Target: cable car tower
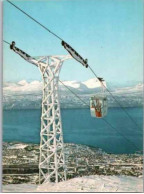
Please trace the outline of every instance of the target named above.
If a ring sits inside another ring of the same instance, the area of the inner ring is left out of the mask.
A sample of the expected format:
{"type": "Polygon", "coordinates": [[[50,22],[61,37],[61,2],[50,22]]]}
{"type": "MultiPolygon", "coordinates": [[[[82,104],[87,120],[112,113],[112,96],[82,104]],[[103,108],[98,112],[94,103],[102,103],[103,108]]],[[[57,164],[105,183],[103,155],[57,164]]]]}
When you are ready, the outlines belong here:
{"type": "Polygon", "coordinates": [[[33,58],[15,46],[15,42],[11,43],[10,48],[17,53],[23,58],[29,62],[37,66],[41,72],[43,83],[43,87],[42,108],[41,121],[40,144],[40,148],[39,171],[39,183],[48,182],[57,182],[66,180],[66,168],[64,154],[62,127],[61,118],[60,105],[58,93],[58,87],[59,75],[63,62],[68,59],[73,58],[69,55],[48,56],[33,58]]]}
{"type": "Polygon", "coordinates": [[[41,140],[40,145],[40,152],[39,173],[39,183],[45,182],[49,182],[53,181],[58,182],[61,180],[66,180],[66,169],[64,156],[63,145],[63,139],[61,119],[60,106],[58,92],[58,85],[60,69],[61,69],[63,61],[67,60],[68,59],[72,57],[69,55],[65,56],[49,56],[43,57],[38,60],[38,62],[42,62],[42,64],[45,62],[45,65],[38,65],[41,72],[43,81],[43,93],[42,104],[41,127],[41,131],[40,136],[41,140]]]}
{"type": "MultiPolygon", "coordinates": [[[[42,107],[41,126],[41,130],[40,137],[41,135],[40,150],[39,175],[39,183],[45,182],[52,181],[58,182],[61,178],[61,180],[66,180],[66,170],[63,149],[63,144],[62,127],[61,120],[60,107],[58,95],[58,83],[60,70],[64,60],[74,57],[73,58],[87,68],[89,67],[91,71],[104,87],[102,78],[98,78],[94,71],[88,64],[88,60],[81,57],[70,45],[63,41],[64,40],[50,30],[35,19],[21,9],[17,6],[8,0],[6,1],[16,8],[31,19],[36,23],[60,40],[63,47],[68,51],[70,55],[64,56],[51,56],[39,57],[38,60],[30,56],[18,48],[16,48],[14,41],[10,46],[11,50],[12,49],[22,57],[29,62],[39,67],[40,71],[42,75],[43,83],[43,92],[42,107]]],[[[92,116],[101,118],[107,114],[107,102],[105,98],[97,99],[103,103],[104,110],[102,114],[98,113],[93,114],[93,106],[92,109],[92,116]]],[[[109,93],[111,95],[121,108],[133,122],[137,126],[139,125],[135,122],[129,114],[109,90],[105,87],[109,93]]],[[[91,98],[92,102],[95,100],[98,105],[100,104],[96,98],[91,98]]],[[[105,120],[103,120],[113,128],[110,123],[105,120]]],[[[5,42],[9,44],[6,40],[5,42]]]]}

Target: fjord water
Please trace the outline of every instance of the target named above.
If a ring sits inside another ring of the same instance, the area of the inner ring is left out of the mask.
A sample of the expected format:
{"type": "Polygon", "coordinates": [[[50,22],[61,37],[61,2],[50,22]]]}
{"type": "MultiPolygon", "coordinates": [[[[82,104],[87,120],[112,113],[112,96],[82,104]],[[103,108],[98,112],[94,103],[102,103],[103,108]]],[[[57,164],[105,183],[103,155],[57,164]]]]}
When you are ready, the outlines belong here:
{"type": "MultiPolygon", "coordinates": [[[[143,108],[126,108],[127,111],[132,117],[139,126],[139,128],[133,123],[123,111],[119,108],[109,108],[108,115],[104,118],[109,122],[117,129],[118,133],[108,125],[101,119],[91,118],[89,109],[61,109],[64,140],[65,143],[74,143],[87,145],[95,147],[100,147],[105,151],[109,153],[114,153],[118,154],[123,153],[129,153],[127,154],[133,153],[137,150],[134,144],[142,150],[143,132],[142,130],[143,126],[143,108]],[[125,140],[123,136],[124,136],[128,139],[134,143],[125,140]],[[124,134],[122,136],[119,133],[124,134]]],[[[3,113],[3,141],[11,142],[15,141],[17,142],[40,143],[40,122],[41,110],[5,110],[3,113]]]]}

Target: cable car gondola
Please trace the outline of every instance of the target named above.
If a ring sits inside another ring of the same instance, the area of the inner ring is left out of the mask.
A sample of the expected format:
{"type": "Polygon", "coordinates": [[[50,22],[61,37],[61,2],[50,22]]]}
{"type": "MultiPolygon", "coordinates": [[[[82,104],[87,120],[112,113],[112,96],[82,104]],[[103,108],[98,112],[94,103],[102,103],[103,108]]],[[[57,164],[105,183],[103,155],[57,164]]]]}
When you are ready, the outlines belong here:
{"type": "MultiPolygon", "coordinates": [[[[105,89],[103,83],[102,84],[103,91],[102,94],[97,94],[91,97],[90,100],[90,108],[91,116],[94,117],[98,118],[102,118],[107,115],[107,111],[108,107],[107,98],[105,94],[105,90],[103,89],[105,89]]],[[[100,82],[105,81],[101,78],[98,78],[100,82]]]]}

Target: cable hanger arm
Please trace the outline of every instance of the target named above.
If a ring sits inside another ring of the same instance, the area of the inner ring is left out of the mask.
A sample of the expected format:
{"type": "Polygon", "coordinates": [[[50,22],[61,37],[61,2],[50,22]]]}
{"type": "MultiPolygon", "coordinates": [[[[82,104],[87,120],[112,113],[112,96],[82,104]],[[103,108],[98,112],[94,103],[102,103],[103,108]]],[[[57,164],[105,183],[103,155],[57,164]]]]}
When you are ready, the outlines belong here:
{"type": "Polygon", "coordinates": [[[38,66],[38,61],[37,60],[33,58],[29,55],[20,49],[16,47],[15,46],[15,42],[13,41],[10,45],[10,49],[11,49],[16,53],[18,54],[24,59],[30,63],[34,64],[34,65],[38,66]]]}

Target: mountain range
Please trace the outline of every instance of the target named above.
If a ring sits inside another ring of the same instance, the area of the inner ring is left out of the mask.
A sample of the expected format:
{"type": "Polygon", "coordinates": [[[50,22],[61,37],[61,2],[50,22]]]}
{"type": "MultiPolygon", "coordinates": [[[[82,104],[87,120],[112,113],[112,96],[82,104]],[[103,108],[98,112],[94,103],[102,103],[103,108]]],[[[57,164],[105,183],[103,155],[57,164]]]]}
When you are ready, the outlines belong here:
{"type": "MultiPolygon", "coordinates": [[[[42,91],[42,87],[43,85],[41,81],[37,81],[27,82],[26,80],[22,80],[18,82],[5,82],[3,85],[3,108],[6,109],[37,109],[41,107],[42,91]]],[[[61,107],[64,108],[83,108],[88,107],[90,97],[94,95],[100,95],[104,92],[99,81],[95,78],[82,82],[74,81],[63,81],[63,84],[59,82],[60,99],[61,107]],[[69,91],[66,87],[67,87],[78,95],[84,102],[81,101],[69,91]]],[[[105,83],[104,81],[104,84],[115,98],[119,101],[122,106],[127,107],[138,107],[143,105],[143,83],[139,82],[121,84],[105,83]]],[[[112,96],[111,96],[106,89],[105,94],[107,96],[108,100],[109,107],[118,107],[118,105],[112,96]]]]}

